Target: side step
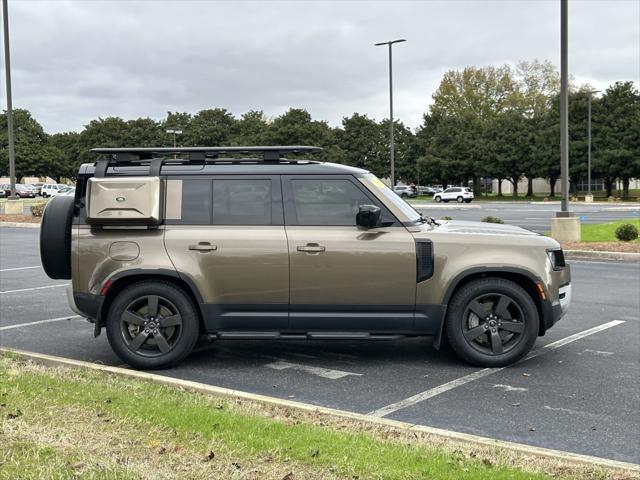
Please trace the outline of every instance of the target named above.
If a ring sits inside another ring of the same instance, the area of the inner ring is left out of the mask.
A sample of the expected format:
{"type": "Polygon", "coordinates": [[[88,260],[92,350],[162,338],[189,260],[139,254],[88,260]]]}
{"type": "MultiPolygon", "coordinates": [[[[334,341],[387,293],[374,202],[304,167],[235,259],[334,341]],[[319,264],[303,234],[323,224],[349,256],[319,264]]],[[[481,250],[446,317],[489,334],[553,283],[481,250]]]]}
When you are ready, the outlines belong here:
{"type": "Polygon", "coordinates": [[[208,337],[213,339],[252,340],[260,339],[267,340],[283,340],[287,339],[294,340],[302,340],[306,339],[319,340],[394,340],[404,338],[406,335],[388,334],[373,334],[366,332],[320,332],[294,333],[287,333],[267,331],[224,331],[208,335],[208,337]]]}

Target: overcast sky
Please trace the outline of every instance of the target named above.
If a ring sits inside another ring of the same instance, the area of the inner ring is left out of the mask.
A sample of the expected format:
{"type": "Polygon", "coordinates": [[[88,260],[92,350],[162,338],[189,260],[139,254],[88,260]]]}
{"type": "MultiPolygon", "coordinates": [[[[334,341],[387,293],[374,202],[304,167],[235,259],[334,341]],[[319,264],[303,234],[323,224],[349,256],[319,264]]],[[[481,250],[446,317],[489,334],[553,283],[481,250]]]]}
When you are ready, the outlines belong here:
{"type": "MultiPolygon", "coordinates": [[[[14,107],[28,108],[49,133],[80,129],[93,118],[109,116],[163,118],[167,111],[196,112],[206,108],[223,107],[238,115],[250,109],[261,109],[271,118],[294,106],[308,109],[314,117],[338,126],[342,117],[357,111],[379,120],[388,116],[387,50],[372,43],[403,37],[409,41],[394,47],[394,82],[396,117],[412,127],[417,127],[445,70],[514,63],[520,60],[547,59],[559,66],[559,0],[445,1],[287,1],[233,2],[211,1],[37,1],[9,0],[14,107]]],[[[577,83],[587,82],[602,90],[616,80],[640,80],[640,0],[569,0],[569,68],[577,83]]],[[[2,77],[2,109],[6,108],[4,70],[2,77]]]]}

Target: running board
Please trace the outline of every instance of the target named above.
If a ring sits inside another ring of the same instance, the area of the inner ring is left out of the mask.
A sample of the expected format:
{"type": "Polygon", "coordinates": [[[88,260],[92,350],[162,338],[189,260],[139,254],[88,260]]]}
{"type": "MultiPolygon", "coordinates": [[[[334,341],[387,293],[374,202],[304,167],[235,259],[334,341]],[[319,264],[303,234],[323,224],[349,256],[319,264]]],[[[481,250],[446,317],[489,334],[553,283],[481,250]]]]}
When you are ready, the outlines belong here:
{"type": "Polygon", "coordinates": [[[208,335],[209,338],[216,339],[225,339],[242,340],[257,339],[286,340],[284,339],[297,340],[311,339],[314,340],[394,340],[404,338],[406,335],[388,334],[373,334],[365,332],[320,332],[294,333],[286,333],[265,331],[226,331],[208,335]]]}

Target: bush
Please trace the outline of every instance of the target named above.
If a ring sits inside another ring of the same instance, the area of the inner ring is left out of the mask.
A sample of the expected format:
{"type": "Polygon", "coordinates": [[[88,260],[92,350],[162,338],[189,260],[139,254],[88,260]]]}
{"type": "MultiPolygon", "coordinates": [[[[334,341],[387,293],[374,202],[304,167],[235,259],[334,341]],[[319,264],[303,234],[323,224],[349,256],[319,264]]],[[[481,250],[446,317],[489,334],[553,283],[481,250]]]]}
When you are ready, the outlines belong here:
{"type": "Polygon", "coordinates": [[[42,217],[45,208],[47,203],[46,202],[42,202],[31,206],[31,212],[32,216],[37,217],[42,217]]]}
{"type": "Polygon", "coordinates": [[[440,220],[446,221],[453,220],[452,217],[448,216],[443,216],[439,218],[441,219],[440,220]]]}
{"type": "Polygon", "coordinates": [[[498,217],[491,216],[487,216],[481,219],[482,222],[489,223],[504,224],[504,221],[498,217]]]}
{"type": "Polygon", "coordinates": [[[615,230],[615,235],[618,240],[623,241],[631,241],[637,239],[639,235],[638,228],[632,224],[624,224],[620,226],[615,230]]]}

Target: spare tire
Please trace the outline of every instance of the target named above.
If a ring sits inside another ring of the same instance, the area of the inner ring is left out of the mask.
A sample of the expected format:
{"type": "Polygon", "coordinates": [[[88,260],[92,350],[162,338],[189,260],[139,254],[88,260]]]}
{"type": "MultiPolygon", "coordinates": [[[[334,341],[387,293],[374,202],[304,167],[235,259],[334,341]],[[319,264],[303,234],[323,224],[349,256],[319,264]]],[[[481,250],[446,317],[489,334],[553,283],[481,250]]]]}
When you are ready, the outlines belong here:
{"type": "Polygon", "coordinates": [[[68,196],[56,196],[49,201],[44,211],[40,231],[40,251],[41,261],[46,274],[53,279],[71,279],[71,228],[73,213],[74,197],[68,196]]]}

